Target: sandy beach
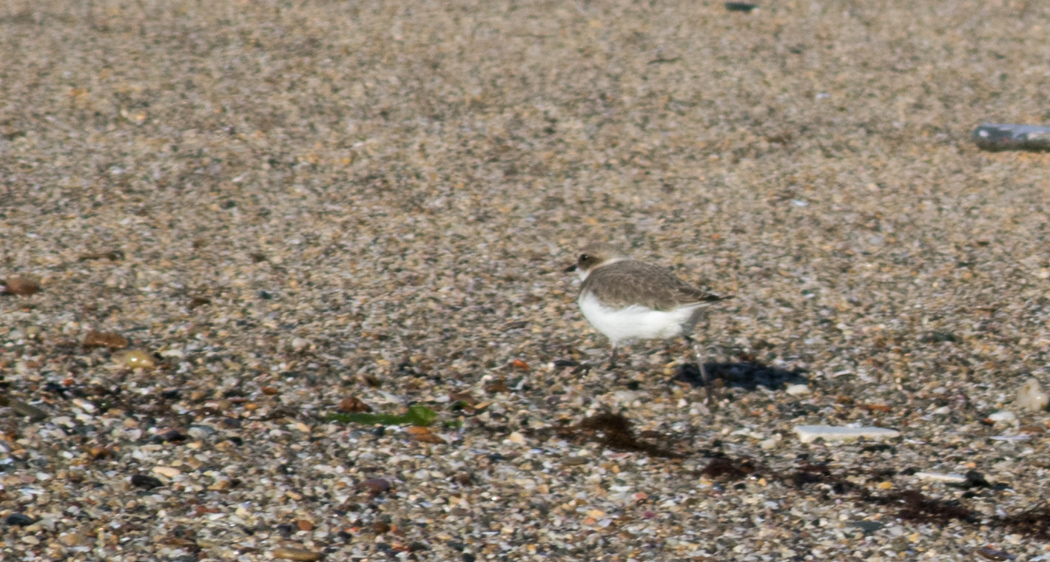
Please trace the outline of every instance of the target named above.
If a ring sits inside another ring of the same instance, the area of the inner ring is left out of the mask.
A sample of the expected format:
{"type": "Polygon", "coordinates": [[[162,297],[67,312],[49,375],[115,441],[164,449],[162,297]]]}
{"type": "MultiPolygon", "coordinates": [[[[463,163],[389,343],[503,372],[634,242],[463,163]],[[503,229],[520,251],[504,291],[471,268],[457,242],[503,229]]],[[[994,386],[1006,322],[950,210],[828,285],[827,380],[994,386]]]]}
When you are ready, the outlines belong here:
{"type": "Polygon", "coordinates": [[[970,134],[981,122],[1050,124],[1050,4],[1018,0],[770,1],[747,13],[713,1],[423,2],[62,2],[9,0],[0,11],[0,397],[0,559],[29,561],[378,560],[855,560],[1046,560],[1050,553],[1048,412],[1031,398],[1050,385],[1050,154],[978,150],[970,134]],[[579,280],[564,271],[584,243],[611,241],[639,259],[667,266],[682,280],[734,298],[712,307],[699,335],[721,399],[708,405],[687,345],[679,341],[637,343],[623,350],[617,370],[602,368],[610,347],[576,307],[579,280]],[[899,433],[840,442],[808,438],[800,426],[879,427],[899,433]],[[338,422],[332,414],[373,414],[338,422]]]}

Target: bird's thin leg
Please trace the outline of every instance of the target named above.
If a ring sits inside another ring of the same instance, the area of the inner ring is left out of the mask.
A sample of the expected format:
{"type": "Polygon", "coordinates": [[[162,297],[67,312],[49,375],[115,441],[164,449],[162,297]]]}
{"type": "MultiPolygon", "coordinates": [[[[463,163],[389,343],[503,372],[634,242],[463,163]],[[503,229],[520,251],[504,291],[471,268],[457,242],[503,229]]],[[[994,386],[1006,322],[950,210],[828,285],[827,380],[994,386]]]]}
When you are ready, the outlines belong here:
{"type": "Polygon", "coordinates": [[[612,350],[608,365],[608,369],[611,370],[615,368],[618,355],[618,348],[616,344],[612,344],[612,350]]]}
{"type": "Polygon", "coordinates": [[[709,404],[715,404],[717,399],[715,388],[710,378],[704,365],[704,355],[698,342],[690,336],[685,336],[686,341],[692,345],[693,350],[706,392],[706,398],[705,402],[709,404]]]}

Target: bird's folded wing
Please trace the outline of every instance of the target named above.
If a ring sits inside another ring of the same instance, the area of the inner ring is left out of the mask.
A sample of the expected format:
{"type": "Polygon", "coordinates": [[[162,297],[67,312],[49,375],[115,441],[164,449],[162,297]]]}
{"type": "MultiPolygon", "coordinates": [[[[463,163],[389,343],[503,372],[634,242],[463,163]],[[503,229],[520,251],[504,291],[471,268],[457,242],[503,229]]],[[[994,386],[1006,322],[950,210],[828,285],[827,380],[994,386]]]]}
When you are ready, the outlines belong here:
{"type": "Polygon", "coordinates": [[[696,288],[676,277],[666,269],[639,261],[632,260],[617,262],[608,266],[596,268],[587,278],[581,287],[581,291],[591,291],[598,300],[606,305],[616,309],[634,305],[642,305],[655,310],[671,310],[680,306],[697,305],[719,301],[726,298],[696,288]]]}

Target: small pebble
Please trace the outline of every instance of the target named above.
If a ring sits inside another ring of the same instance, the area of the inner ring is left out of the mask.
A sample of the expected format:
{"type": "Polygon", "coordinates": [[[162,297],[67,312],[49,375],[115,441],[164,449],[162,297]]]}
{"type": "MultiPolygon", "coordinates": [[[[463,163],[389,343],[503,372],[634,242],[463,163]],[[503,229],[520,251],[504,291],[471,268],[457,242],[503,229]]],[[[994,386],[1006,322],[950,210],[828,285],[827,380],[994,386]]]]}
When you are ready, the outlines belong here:
{"type": "Polygon", "coordinates": [[[980,487],[984,488],[991,487],[991,485],[983,475],[979,471],[971,470],[965,474],[965,482],[963,483],[966,488],[980,487]]]}
{"type": "Polygon", "coordinates": [[[802,395],[810,393],[810,389],[808,385],[804,384],[794,384],[786,387],[785,392],[790,395],[802,395]]]}
{"type": "Polygon", "coordinates": [[[218,430],[208,425],[196,424],[189,427],[187,431],[187,434],[195,439],[203,439],[215,434],[218,430]]]}
{"type": "Polygon", "coordinates": [[[72,547],[80,545],[83,541],[83,537],[77,533],[67,533],[59,536],[59,541],[66,546],[72,547]]]}
{"type": "Polygon", "coordinates": [[[156,477],[140,474],[136,474],[131,477],[130,481],[133,486],[148,489],[150,489],[163,486],[163,482],[156,477]]]}
{"type": "Polygon", "coordinates": [[[232,482],[227,479],[221,479],[208,486],[208,490],[219,491],[224,491],[232,487],[232,482]]]}
{"type": "Polygon", "coordinates": [[[178,389],[169,389],[161,392],[160,397],[166,400],[178,400],[181,396],[181,391],[178,389]]]}
{"type": "Polygon", "coordinates": [[[116,333],[100,332],[92,330],[84,337],[83,346],[87,348],[100,347],[106,347],[112,349],[121,349],[125,348],[130,344],[128,339],[116,333]]]}
{"type": "Polygon", "coordinates": [[[104,459],[113,456],[112,450],[102,447],[91,447],[88,451],[89,455],[94,459],[104,459]]]}
{"type": "Polygon", "coordinates": [[[73,400],[73,404],[80,409],[87,413],[93,413],[96,411],[96,407],[92,403],[80,398],[76,398],[73,400]]]}
{"type": "Polygon", "coordinates": [[[144,351],[140,350],[129,350],[115,354],[113,357],[116,362],[127,368],[135,369],[139,368],[149,370],[155,368],[156,364],[152,356],[144,351]]]}
{"type": "Polygon", "coordinates": [[[360,488],[377,494],[389,491],[391,488],[390,482],[381,478],[373,478],[362,481],[359,485],[360,488]]]}
{"type": "Polygon", "coordinates": [[[7,293],[20,296],[30,296],[40,291],[40,282],[33,278],[24,276],[14,276],[0,283],[3,287],[0,294],[7,293]]]}
{"type": "Polygon", "coordinates": [[[41,409],[17,399],[0,396],[0,406],[9,406],[15,414],[19,416],[29,416],[33,421],[38,421],[47,418],[47,413],[41,409]]]}
{"type": "Polygon", "coordinates": [[[307,562],[321,560],[324,554],[303,549],[291,548],[283,547],[285,548],[279,548],[273,551],[273,558],[282,559],[307,562]]]}
{"type": "Polygon", "coordinates": [[[881,522],[875,521],[855,521],[850,523],[851,526],[856,527],[862,530],[865,534],[869,534],[879,530],[885,525],[881,522]]]}
{"type": "Polygon", "coordinates": [[[774,436],[764,440],[760,441],[759,446],[765,450],[769,450],[774,448],[778,446],[782,440],[782,436],[779,434],[774,435],[774,436]]]}
{"type": "Polygon", "coordinates": [[[1040,411],[1045,410],[1050,402],[1050,396],[1042,387],[1039,381],[1034,378],[1029,378],[1021,387],[1018,393],[1017,399],[1017,403],[1021,408],[1031,411],[1040,411]]]}
{"type": "Polygon", "coordinates": [[[987,546],[984,546],[976,551],[976,554],[983,559],[995,561],[1008,561],[1016,559],[1017,556],[1001,550],[997,550],[987,546]]]}
{"type": "Polygon", "coordinates": [[[1013,423],[1017,421],[1017,416],[1012,412],[1003,410],[992,414],[988,416],[988,420],[997,423],[1013,423]]]}
{"type": "Polygon", "coordinates": [[[294,337],[291,342],[291,346],[294,352],[298,353],[302,352],[307,349],[310,345],[310,341],[300,337],[294,337]]]}
{"type": "Polygon", "coordinates": [[[443,444],[447,442],[439,436],[435,434],[428,427],[411,427],[407,429],[407,433],[415,440],[420,442],[436,444],[443,444]]]}
{"type": "Polygon", "coordinates": [[[159,474],[168,478],[174,478],[181,475],[181,471],[177,468],[164,466],[155,466],[152,470],[154,473],[159,474]]]}
{"type": "Polygon", "coordinates": [[[373,411],[372,407],[354,396],[350,396],[343,399],[338,406],[339,412],[350,413],[354,413],[369,412],[373,411]]]}
{"type": "Polygon", "coordinates": [[[151,442],[160,443],[171,443],[169,442],[179,443],[183,442],[187,439],[187,435],[182,433],[177,430],[172,430],[165,432],[154,435],[151,439],[151,442]]]}
{"type": "Polygon", "coordinates": [[[36,522],[34,519],[21,513],[12,513],[5,518],[5,524],[12,526],[18,526],[23,527],[31,525],[36,522]]]}
{"type": "Polygon", "coordinates": [[[168,349],[160,352],[161,357],[172,358],[185,358],[185,352],[180,348],[176,347],[174,348],[168,349]]]}

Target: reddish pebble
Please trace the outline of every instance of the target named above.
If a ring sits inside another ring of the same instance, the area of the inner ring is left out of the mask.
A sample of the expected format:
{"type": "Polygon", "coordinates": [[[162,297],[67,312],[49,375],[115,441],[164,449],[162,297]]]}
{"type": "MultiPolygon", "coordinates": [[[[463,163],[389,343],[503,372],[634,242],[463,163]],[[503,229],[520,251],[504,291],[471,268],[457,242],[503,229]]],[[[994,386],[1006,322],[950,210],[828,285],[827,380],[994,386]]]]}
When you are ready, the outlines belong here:
{"type": "Polygon", "coordinates": [[[388,491],[392,488],[390,482],[381,478],[373,478],[362,481],[359,485],[359,488],[377,494],[383,493],[388,491]]]}
{"type": "Polygon", "coordinates": [[[106,347],[112,349],[121,349],[125,348],[129,345],[129,341],[124,337],[116,333],[100,332],[92,330],[85,337],[83,344],[85,348],[102,347],[106,347]]]}
{"type": "Polygon", "coordinates": [[[356,397],[350,396],[341,401],[338,408],[341,412],[348,413],[352,413],[371,412],[373,408],[356,397]]]}
{"type": "Polygon", "coordinates": [[[3,282],[4,289],[0,294],[4,293],[8,293],[21,296],[25,296],[32,295],[40,291],[40,283],[33,278],[19,276],[9,278],[3,282]]]}

